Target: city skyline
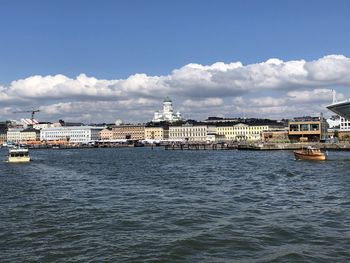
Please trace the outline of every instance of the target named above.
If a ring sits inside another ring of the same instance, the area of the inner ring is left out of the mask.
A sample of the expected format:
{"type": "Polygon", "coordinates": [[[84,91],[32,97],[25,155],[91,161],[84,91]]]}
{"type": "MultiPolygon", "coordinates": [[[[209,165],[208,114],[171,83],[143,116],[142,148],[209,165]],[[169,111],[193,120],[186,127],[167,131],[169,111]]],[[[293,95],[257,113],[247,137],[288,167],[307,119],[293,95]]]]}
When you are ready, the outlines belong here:
{"type": "Polygon", "coordinates": [[[165,3],[161,1],[105,1],[101,3],[80,1],[55,1],[49,2],[38,1],[0,1],[0,30],[2,37],[2,48],[0,52],[0,115],[3,120],[26,118],[12,112],[23,110],[40,109],[37,120],[65,120],[87,122],[113,122],[117,119],[133,122],[145,122],[151,120],[154,112],[161,107],[162,101],[167,95],[172,98],[175,109],[181,112],[185,118],[202,120],[210,116],[233,117],[259,117],[275,119],[288,118],[303,115],[333,115],[324,107],[332,102],[331,90],[336,89],[340,100],[350,98],[350,58],[349,38],[346,33],[350,23],[346,10],[350,5],[345,1],[306,1],[248,1],[221,1],[217,3],[209,1],[181,1],[165,3]]]}

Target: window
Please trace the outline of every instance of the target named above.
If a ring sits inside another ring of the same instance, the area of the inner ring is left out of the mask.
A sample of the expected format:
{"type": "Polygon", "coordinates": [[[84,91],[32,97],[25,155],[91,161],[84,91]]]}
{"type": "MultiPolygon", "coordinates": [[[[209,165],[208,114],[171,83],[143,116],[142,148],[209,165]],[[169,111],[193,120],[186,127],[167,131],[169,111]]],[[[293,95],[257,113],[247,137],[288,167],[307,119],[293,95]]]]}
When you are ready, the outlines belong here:
{"type": "Polygon", "coordinates": [[[296,124],[290,124],[290,131],[299,131],[299,126],[296,124]]]}
{"type": "Polygon", "coordinates": [[[309,125],[307,124],[301,124],[300,126],[300,130],[303,131],[309,131],[309,125]]]}
{"type": "Polygon", "coordinates": [[[311,124],[310,127],[311,125],[311,130],[314,131],[318,131],[319,129],[319,124],[311,124]]]}

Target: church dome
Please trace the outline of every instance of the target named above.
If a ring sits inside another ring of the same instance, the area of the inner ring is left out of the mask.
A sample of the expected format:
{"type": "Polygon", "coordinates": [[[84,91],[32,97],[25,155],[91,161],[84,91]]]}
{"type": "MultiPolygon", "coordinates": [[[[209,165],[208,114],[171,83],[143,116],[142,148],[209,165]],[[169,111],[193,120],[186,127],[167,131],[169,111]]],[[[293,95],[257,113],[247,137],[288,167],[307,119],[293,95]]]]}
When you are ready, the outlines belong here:
{"type": "Polygon", "coordinates": [[[172,100],[167,96],[164,100],[163,102],[172,102],[172,100]]]}

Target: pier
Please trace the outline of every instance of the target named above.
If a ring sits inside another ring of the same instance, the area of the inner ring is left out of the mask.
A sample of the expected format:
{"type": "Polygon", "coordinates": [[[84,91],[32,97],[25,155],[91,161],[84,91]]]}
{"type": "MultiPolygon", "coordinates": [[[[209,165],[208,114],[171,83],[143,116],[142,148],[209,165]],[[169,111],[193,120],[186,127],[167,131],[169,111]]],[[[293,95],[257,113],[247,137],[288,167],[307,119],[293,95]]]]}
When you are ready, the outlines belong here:
{"type": "Polygon", "coordinates": [[[164,145],[165,150],[246,150],[261,151],[284,150],[297,150],[310,145],[319,148],[323,150],[346,151],[350,151],[350,143],[318,143],[314,142],[306,143],[265,143],[259,142],[249,143],[246,142],[242,143],[235,143],[231,144],[223,143],[198,143],[172,144],[164,145]]]}
{"type": "Polygon", "coordinates": [[[185,144],[169,144],[164,146],[165,148],[165,150],[232,150],[237,149],[237,146],[232,144],[228,144],[222,143],[219,144],[215,143],[209,143],[211,144],[205,143],[189,143],[185,144]]]}

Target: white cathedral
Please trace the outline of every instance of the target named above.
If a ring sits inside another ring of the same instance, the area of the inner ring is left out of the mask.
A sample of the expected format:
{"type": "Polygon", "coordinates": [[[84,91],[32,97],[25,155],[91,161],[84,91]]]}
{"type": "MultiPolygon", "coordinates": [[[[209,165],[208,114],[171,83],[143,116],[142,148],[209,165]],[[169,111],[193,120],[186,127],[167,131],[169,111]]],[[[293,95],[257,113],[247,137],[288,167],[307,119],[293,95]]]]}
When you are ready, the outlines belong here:
{"type": "Polygon", "coordinates": [[[153,122],[163,122],[161,121],[175,122],[183,119],[180,112],[178,112],[174,113],[173,111],[172,100],[168,97],[166,97],[163,102],[163,112],[157,111],[154,113],[154,117],[152,121],[153,122]]]}

